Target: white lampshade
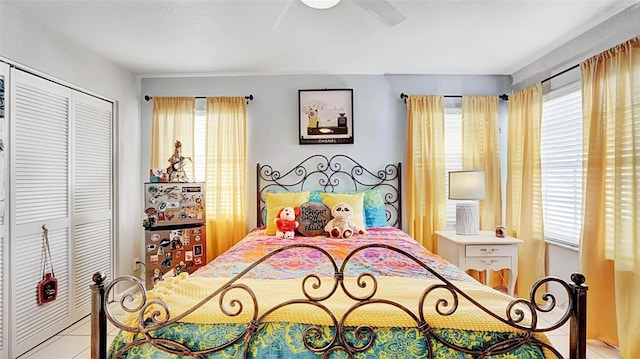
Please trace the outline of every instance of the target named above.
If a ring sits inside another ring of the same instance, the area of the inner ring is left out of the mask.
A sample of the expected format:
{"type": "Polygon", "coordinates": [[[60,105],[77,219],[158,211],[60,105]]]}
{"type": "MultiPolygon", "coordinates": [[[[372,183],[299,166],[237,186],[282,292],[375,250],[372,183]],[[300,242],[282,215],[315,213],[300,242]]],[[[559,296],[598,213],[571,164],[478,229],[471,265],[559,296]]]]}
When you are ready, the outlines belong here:
{"type": "Polygon", "coordinates": [[[341,1],[339,0],[301,0],[304,4],[312,8],[317,9],[327,9],[332,7],[336,5],[341,1]]]}
{"type": "Polygon", "coordinates": [[[485,182],[484,171],[451,171],[449,174],[449,199],[458,200],[480,200],[485,198],[485,182]]]}
{"type": "Polygon", "coordinates": [[[484,199],[485,195],[485,184],[484,171],[453,171],[449,173],[449,199],[462,200],[456,204],[456,234],[461,235],[479,235],[479,208],[477,200],[484,199]]]}

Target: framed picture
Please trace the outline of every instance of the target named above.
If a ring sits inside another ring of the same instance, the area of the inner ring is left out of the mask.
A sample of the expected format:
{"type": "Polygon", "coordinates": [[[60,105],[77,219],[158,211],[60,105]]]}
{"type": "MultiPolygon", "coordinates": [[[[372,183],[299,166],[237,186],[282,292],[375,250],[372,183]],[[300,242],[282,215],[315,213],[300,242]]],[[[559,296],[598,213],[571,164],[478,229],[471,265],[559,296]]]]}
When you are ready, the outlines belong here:
{"type": "Polygon", "coordinates": [[[202,256],[203,254],[203,248],[202,244],[198,244],[193,246],[193,255],[196,257],[202,256]]]}
{"type": "Polygon", "coordinates": [[[299,90],[299,144],[354,144],[353,133],[353,89],[325,89],[323,90],[299,90]]]}

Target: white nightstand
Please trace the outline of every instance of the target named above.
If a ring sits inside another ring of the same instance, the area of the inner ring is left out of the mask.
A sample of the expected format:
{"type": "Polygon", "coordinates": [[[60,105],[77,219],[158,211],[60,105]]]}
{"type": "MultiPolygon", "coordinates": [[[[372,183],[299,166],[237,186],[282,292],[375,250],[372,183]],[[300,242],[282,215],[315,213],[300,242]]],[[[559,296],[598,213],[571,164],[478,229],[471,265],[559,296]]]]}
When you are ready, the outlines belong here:
{"type": "Polygon", "coordinates": [[[515,283],[518,273],[518,245],[524,241],[510,237],[500,238],[496,237],[494,231],[482,231],[477,235],[458,235],[453,231],[436,231],[435,233],[438,237],[438,254],[453,264],[465,271],[471,269],[490,272],[505,269],[510,271],[508,286],[508,293],[514,296],[515,283]]]}

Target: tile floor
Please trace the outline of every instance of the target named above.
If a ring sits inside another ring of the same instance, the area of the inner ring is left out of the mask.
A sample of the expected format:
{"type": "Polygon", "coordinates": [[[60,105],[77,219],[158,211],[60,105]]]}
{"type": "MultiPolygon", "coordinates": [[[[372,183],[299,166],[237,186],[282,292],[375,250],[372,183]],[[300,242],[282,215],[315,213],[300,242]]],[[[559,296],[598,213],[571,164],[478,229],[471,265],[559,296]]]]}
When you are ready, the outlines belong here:
{"type": "MultiPolygon", "coordinates": [[[[89,350],[90,342],[90,325],[89,316],[71,326],[57,335],[26,353],[19,358],[24,359],[90,359],[90,354],[89,350]]],[[[617,351],[613,348],[597,340],[588,340],[587,359],[621,359],[617,351]]],[[[552,332],[548,332],[548,337],[555,347],[566,357],[568,357],[569,347],[568,331],[569,327],[568,323],[552,332]]],[[[557,312],[554,312],[544,315],[540,320],[547,324],[558,318],[561,314],[557,312]]],[[[116,305],[112,303],[112,313],[121,320],[124,312],[116,305]]],[[[108,340],[112,341],[118,330],[109,323],[108,340]]]]}

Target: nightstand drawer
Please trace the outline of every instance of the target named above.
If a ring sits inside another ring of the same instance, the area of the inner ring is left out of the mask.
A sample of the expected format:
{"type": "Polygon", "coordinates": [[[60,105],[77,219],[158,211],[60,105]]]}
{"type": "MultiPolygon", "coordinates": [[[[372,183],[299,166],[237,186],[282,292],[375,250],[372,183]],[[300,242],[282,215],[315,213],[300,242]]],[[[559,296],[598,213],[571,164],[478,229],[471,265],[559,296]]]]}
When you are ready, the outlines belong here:
{"type": "Polygon", "coordinates": [[[467,258],[466,263],[466,269],[487,270],[499,270],[505,268],[511,268],[511,257],[489,257],[485,258],[477,257],[473,257],[471,258],[467,258]]]}
{"type": "Polygon", "coordinates": [[[514,253],[514,249],[517,250],[516,246],[510,245],[466,245],[466,256],[469,257],[497,256],[510,256],[514,253]]]}

